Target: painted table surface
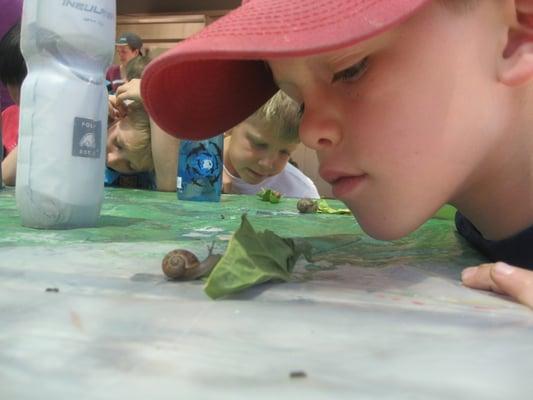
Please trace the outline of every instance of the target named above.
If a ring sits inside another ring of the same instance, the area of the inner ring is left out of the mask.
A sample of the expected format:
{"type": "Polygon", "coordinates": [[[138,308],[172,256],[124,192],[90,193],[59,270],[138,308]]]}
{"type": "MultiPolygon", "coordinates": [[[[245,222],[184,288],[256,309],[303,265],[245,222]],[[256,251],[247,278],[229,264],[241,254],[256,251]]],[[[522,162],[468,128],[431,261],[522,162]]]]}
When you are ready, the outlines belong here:
{"type": "Polygon", "coordinates": [[[178,202],[173,194],[107,188],[99,227],[69,230],[36,230],[20,227],[13,190],[0,190],[0,399],[280,399],[530,399],[533,392],[533,312],[503,297],[462,287],[459,280],[461,268],[481,260],[456,237],[451,220],[433,219],[408,238],[390,243],[373,240],[364,235],[351,216],[297,214],[294,200],[285,199],[279,204],[264,203],[252,196],[225,196],[219,204],[178,202]],[[299,259],[291,283],[268,283],[234,296],[214,301],[204,294],[202,281],[183,283],[165,281],[159,269],[165,252],[180,247],[197,251],[202,258],[213,239],[217,250],[222,252],[245,211],[256,230],[270,229],[285,237],[304,238],[313,246],[314,262],[299,259]]]}

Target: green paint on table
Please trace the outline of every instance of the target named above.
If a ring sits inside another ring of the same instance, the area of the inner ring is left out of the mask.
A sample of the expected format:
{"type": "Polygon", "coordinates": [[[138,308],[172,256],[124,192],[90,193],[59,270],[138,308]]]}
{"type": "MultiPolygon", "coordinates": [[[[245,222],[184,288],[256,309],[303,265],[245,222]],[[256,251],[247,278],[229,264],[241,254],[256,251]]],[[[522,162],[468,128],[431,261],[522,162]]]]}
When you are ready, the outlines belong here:
{"type": "MultiPolygon", "coordinates": [[[[0,191],[0,247],[61,244],[132,242],[149,242],[185,244],[189,243],[193,249],[215,240],[226,244],[240,224],[242,214],[247,213],[249,221],[257,231],[268,229],[283,237],[305,240],[311,244],[316,261],[327,260],[336,264],[347,263],[364,266],[385,266],[392,262],[421,263],[425,260],[451,262],[461,266],[473,264],[480,260],[479,256],[458,238],[450,218],[434,218],[406,238],[392,242],[377,241],[365,235],[351,215],[301,214],[296,209],[296,199],[284,198],[278,205],[260,201],[257,196],[233,195],[223,195],[220,203],[195,202],[179,201],[174,193],[167,193],[127,189],[107,188],[98,227],[63,230],[38,230],[21,226],[15,203],[15,191],[11,187],[0,191]]],[[[340,201],[327,200],[332,207],[344,207],[340,201]]]]}

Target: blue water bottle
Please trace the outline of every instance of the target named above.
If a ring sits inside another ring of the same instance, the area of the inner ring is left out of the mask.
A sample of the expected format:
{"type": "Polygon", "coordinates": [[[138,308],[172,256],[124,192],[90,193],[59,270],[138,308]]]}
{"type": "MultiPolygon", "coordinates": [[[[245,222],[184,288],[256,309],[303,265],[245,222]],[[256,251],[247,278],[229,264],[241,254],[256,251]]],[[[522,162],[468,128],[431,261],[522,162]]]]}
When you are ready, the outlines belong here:
{"type": "Polygon", "coordinates": [[[179,156],[177,176],[177,197],[181,200],[204,201],[218,202],[220,199],[222,184],[223,162],[223,144],[224,138],[222,134],[202,141],[180,140],[179,156]]]}

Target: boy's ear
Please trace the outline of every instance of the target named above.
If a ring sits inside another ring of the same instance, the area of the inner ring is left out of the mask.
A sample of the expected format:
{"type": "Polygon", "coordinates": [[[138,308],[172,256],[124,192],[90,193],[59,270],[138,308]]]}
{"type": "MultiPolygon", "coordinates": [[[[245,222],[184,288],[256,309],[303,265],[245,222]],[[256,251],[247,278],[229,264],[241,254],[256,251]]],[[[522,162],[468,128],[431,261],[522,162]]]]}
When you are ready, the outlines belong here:
{"type": "Polygon", "coordinates": [[[516,19],[510,27],[506,47],[504,51],[503,58],[499,71],[499,81],[510,86],[519,86],[533,81],[533,0],[515,0],[516,19]]]}

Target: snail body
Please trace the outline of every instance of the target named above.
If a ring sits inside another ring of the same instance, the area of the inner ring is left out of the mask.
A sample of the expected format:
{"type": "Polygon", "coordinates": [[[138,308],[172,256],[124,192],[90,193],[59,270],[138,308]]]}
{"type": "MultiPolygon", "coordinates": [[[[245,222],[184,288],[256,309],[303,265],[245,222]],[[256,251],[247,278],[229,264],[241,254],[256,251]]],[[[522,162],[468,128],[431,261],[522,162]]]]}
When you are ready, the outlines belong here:
{"type": "Polygon", "coordinates": [[[209,254],[207,258],[201,262],[199,260],[195,254],[187,250],[181,249],[173,250],[166,254],[162,262],[162,269],[167,278],[174,280],[194,280],[210,273],[222,256],[219,254],[209,254]]]}

